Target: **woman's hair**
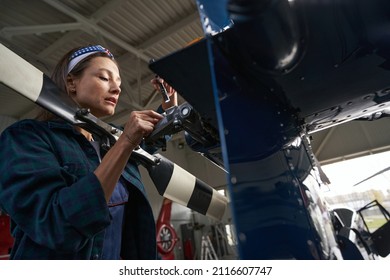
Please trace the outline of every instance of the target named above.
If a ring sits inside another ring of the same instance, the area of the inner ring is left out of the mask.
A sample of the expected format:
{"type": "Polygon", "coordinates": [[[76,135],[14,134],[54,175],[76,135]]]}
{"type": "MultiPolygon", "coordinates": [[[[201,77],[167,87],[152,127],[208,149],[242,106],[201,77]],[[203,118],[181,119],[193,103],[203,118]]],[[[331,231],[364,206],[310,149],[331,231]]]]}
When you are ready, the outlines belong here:
{"type": "MultiPolygon", "coordinates": [[[[114,59],[112,54],[108,50],[103,48],[100,46],[97,47],[104,49],[106,51],[98,51],[86,56],[70,69],[70,72],[68,73],[71,60],[74,59],[74,55],[85,49],[89,47],[86,47],[80,47],[74,48],[67,52],[59,61],[55,67],[52,73],[51,78],[52,80],[62,92],[67,92],[67,76],[71,74],[75,78],[80,78],[84,71],[89,65],[91,60],[96,57],[106,57],[111,59],[119,66],[114,59]]],[[[40,108],[35,119],[43,121],[58,119],[58,117],[43,108],[40,108]]],[[[92,46],[93,49],[96,46],[92,46]]]]}

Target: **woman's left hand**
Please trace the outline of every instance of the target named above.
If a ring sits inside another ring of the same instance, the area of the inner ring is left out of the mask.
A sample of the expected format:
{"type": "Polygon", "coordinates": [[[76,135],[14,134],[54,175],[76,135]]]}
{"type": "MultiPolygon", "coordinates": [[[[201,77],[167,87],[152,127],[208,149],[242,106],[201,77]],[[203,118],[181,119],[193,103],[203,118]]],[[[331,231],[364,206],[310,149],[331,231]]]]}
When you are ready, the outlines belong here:
{"type": "Polygon", "coordinates": [[[177,94],[176,90],[167,83],[161,78],[159,77],[157,77],[153,79],[152,78],[151,82],[154,88],[159,92],[160,92],[160,84],[161,84],[165,87],[168,97],[169,97],[169,101],[167,103],[163,98],[162,104],[162,108],[165,110],[173,106],[177,106],[178,104],[177,98],[177,94]]]}

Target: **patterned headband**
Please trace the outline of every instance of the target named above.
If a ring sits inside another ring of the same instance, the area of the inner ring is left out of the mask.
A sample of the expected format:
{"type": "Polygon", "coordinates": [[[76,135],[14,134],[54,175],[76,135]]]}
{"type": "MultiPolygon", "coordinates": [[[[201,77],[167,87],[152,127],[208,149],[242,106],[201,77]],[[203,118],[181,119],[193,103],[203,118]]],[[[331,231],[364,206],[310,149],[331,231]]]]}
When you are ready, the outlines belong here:
{"type": "Polygon", "coordinates": [[[67,70],[67,74],[69,74],[78,63],[85,58],[91,55],[99,52],[106,53],[110,58],[114,59],[114,57],[110,51],[100,45],[95,45],[93,46],[89,46],[79,49],[72,54],[69,59],[68,69],[67,70]]]}

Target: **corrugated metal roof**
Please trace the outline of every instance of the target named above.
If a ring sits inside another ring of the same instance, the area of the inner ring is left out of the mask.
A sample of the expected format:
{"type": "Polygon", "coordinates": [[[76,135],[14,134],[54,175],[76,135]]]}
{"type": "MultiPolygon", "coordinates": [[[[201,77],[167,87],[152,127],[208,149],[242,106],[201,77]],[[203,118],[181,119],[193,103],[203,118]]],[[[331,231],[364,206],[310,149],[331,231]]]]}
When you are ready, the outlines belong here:
{"type": "MultiPolygon", "coordinates": [[[[153,90],[149,82],[153,75],[148,66],[149,59],[162,57],[185,46],[188,42],[202,35],[196,4],[195,0],[67,0],[63,1],[55,0],[2,0],[0,14],[0,42],[7,46],[44,72],[50,74],[54,66],[63,54],[73,47],[91,44],[101,44],[110,49],[120,63],[122,79],[126,85],[122,90],[122,96],[118,105],[118,111],[124,114],[135,108],[141,108],[148,102],[151,106],[156,106],[159,101],[158,97],[150,104],[150,99],[153,90]]],[[[35,106],[0,87],[0,96],[6,95],[7,103],[0,103],[0,115],[6,115],[16,118],[22,118],[35,106]],[[4,108],[9,103],[13,103],[12,107],[4,108]]],[[[116,122],[115,116],[109,121],[116,122]]]]}

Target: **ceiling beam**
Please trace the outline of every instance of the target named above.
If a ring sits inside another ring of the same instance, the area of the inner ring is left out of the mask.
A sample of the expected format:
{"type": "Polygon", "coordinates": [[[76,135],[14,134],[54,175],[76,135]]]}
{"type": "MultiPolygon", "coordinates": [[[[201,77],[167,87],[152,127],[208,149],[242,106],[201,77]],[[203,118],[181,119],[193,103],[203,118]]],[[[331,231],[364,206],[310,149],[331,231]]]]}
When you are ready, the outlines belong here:
{"type": "Polygon", "coordinates": [[[5,27],[0,30],[0,34],[5,37],[9,38],[13,36],[33,34],[38,34],[56,32],[63,32],[73,30],[81,29],[82,25],[81,23],[77,22],[73,23],[68,23],[54,24],[25,26],[5,27]]]}
{"type": "Polygon", "coordinates": [[[145,62],[149,62],[151,58],[144,54],[144,53],[133,46],[120,39],[100,26],[96,25],[95,21],[87,18],[78,13],[64,4],[56,0],[43,0],[44,2],[60,11],[65,14],[75,19],[75,20],[83,25],[82,29],[89,33],[88,29],[94,30],[95,32],[99,32],[102,36],[109,40],[131,53],[145,62]]]}

